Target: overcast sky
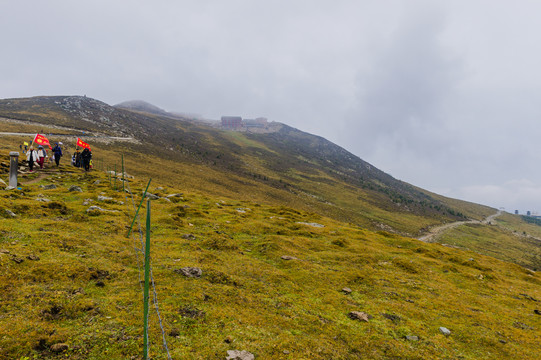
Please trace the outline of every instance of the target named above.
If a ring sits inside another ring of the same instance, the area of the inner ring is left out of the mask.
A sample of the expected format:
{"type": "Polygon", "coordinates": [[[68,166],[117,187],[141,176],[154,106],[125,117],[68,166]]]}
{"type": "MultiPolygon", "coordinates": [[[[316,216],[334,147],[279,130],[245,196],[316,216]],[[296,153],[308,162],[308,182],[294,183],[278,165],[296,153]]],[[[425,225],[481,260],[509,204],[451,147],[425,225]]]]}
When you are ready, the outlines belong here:
{"type": "Polygon", "coordinates": [[[503,1],[487,0],[370,0],[224,0],[84,1],[0,0],[0,29],[2,36],[0,59],[0,99],[44,95],[87,95],[112,105],[127,100],[141,99],[169,111],[196,113],[215,120],[222,115],[239,115],[246,118],[263,116],[327,138],[396,178],[444,195],[523,212],[541,210],[541,64],[541,1],[532,0],[503,1]]]}

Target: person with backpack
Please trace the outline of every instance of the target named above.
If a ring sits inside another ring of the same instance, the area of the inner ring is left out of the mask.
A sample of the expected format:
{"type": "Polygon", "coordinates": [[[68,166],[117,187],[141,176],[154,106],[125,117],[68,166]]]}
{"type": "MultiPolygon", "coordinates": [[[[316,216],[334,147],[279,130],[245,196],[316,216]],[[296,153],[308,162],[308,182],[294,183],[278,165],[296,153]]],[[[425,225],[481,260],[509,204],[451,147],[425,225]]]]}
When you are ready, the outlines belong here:
{"type": "Polygon", "coordinates": [[[89,171],[90,167],[90,163],[91,161],[92,155],[91,151],[87,148],[85,148],[81,154],[81,158],[83,167],[84,167],[85,171],[89,171]]]}
{"type": "Polygon", "coordinates": [[[59,144],[57,143],[55,143],[55,147],[52,149],[55,162],[58,168],[60,160],[60,159],[62,156],[62,150],[59,144]]]}

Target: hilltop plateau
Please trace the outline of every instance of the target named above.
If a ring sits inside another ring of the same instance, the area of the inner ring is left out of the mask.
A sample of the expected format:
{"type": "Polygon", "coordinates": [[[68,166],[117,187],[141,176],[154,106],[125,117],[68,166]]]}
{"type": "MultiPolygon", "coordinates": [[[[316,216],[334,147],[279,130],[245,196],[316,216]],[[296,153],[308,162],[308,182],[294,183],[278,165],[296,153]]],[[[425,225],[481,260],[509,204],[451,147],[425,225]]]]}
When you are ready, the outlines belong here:
{"type": "MultiPolygon", "coordinates": [[[[138,110],[113,107],[91,98],[67,96],[0,100],[1,133],[46,133],[51,141],[63,141],[71,154],[77,137],[91,144],[94,155],[94,169],[87,173],[70,165],[67,155],[58,168],[54,165],[30,174],[20,160],[19,188],[0,192],[0,358],[141,359],[143,342],[142,247],[146,231],[150,231],[152,271],[150,334],[152,359],[224,359],[236,349],[263,359],[538,359],[541,323],[541,239],[541,227],[533,221],[479,205],[440,196],[397,180],[331,142],[280,123],[268,134],[226,131],[190,119],[138,110]],[[150,227],[144,226],[147,203],[142,197],[149,183],[150,227]],[[139,202],[144,203],[131,235],[127,236],[139,202]],[[430,234],[430,243],[416,239],[430,234]],[[443,224],[446,231],[434,231],[443,224]]],[[[8,157],[29,135],[0,135],[0,179],[7,181],[8,157]]]]}

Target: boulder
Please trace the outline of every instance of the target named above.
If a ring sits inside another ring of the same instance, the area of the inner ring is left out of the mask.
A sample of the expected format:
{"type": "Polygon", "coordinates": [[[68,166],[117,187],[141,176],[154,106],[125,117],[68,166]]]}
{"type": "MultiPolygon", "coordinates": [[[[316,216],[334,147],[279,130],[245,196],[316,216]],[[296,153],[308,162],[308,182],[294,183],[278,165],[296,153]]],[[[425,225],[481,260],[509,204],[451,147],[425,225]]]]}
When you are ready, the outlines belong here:
{"type": "Polygon", "coordinates": [[[323,225],[318,223],[312,222],[296,222],[296,224],[299,224],[314,227],[318,228],[322,228],[326,226],[323,225]]]}
{"type": "Polygon", "coordinates": [[[346,294],[348,294],[352,293],[352,289],[348,288],[349,287],[344,287],[341,291],[346,294]]]}
{"type": "Polygon", "coordinates": [[[293,256],[285,255],[284,255],[280,257],[282,258],[280,259],[287,260],[297,260],[299,259],[293,256]]]}
{"type": "Polygon", "coordinates": [[[370,320],[371,316],[363,312],[353,311],[348,314],[348,317],[354,320],[358,320],[360,321],[367,322],[370,320]]]}
{"type": "Polygon", "coordinates": [[[18,216],[10,210],[6,209],[4,210],[7,217],[9,217],[14,218],[18,216]]]}
{"type": "Polygon", "coordinates": [[[185,268],[175,269],[174,272],[175,272],[183,275],[187,277],[194,278],[198,278],[202,276],[202,271],[200,268],[192,267],[183,267],[185,268]]]}
{"type": "Polygon", "coordinates": [[[56,188],[58,187],[54,184],[50,184],[46,185],[41,185],[41,187],[45,190],[57,189],[56,188]]]}
{"type": "Polygon", "coordinates": [[[440,327],[439,330],[443,335],[448,336],[451,334],[451,331],[448,329],[444,327],[440,327]]]}
{"type": "Polygon", "coordinates": [[[152,200],[156,200],[160,198],[160,197],[154,194],[150,193],[147,192],[146,194],[146,198],[148,198],[152,200]]]}
{"type": "Polygon", "coordinates": [[[254,360],[255,356],[251,353],[247,351],[243,350],[242,351],[236,350],[228,350],[226,360],[254,360]]]}
{"type": "Polygon", "coordinates": [[[115,212],[115,213],[119,211],[115,210],[107,210],[102,208],[98,206],[92,205],[94,206],[90,206],[86,211],[87,213],[92,214],[96,214],[102,212],[108,212],[110,213],[115,212]]]}
{"type": "Polygon", "coordinates": [[[73,185],[67,190],[70,192],[83,192],[82,188],[79,186],[73,185]]]}

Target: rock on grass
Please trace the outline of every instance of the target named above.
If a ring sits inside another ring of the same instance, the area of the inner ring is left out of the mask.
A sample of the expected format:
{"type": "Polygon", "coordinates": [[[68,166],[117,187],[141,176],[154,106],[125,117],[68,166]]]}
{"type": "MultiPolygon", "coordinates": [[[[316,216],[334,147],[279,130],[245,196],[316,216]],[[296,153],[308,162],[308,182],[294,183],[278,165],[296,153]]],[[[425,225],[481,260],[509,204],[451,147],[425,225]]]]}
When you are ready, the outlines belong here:
{"type": "Polygon", "coordinates": [[[251,353],[247,351],[243,350],[242,351],[236,350],[228,350],[226,360],[254,360],[255,356],[251,353]]]}

